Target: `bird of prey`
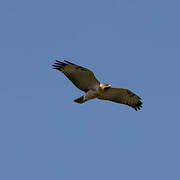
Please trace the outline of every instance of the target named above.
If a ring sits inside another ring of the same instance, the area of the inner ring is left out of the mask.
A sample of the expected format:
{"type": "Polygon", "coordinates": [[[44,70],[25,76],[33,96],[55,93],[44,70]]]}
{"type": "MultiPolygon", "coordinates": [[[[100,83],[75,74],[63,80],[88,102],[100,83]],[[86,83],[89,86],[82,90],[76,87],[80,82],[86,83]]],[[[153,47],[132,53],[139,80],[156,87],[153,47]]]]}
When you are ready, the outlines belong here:
{"type": "Polygon", "coordinates": [[[95,76],[93,72],[88,69],[72,63],[65,60],[63,62],[56,60],[56,62],[52,65],[54,69],[56,69],[63,73],[76,87],[85,92],[85,95],[81,96],[81,97],[74,100],[76,103],[80,103],[81,104],[89,100],[97,98],[98,99],[103,100],[107,100],[118,103],[122,104],[127,105],[135,109],[136,111],[141,109],[142,105],[141,98],[129,90],[124,88],[112,88],[110,84],[103,84],[98,81],[95,76]]]}

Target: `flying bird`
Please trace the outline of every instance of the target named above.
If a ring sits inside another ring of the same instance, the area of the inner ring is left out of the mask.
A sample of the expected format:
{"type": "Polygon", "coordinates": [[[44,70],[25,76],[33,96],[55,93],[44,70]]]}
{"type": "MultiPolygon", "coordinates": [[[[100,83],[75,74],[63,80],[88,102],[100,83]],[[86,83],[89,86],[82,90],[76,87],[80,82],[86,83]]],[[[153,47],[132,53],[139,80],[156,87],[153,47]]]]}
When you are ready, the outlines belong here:
{"type": "Polygon", "coordinates": [[[135,109],[137,111],[138,109],[139,111],[142,106],[141,98],[129,90],[124,88],[112,88],[110,84],[103,84],[98,81],[92,71],[88,69],[72,63],[65,60],[63,62],[56,60],[56,62],[52,65],[54,70],[55,69],[56,69],[63,73],[76,87],[85,92],[85,95],[82,96],[74,100],[74,102],[81,104],[89,100],[97,98],[98,99],[102,100],[106,100],[122,104],[127,105],[135,109]]]}

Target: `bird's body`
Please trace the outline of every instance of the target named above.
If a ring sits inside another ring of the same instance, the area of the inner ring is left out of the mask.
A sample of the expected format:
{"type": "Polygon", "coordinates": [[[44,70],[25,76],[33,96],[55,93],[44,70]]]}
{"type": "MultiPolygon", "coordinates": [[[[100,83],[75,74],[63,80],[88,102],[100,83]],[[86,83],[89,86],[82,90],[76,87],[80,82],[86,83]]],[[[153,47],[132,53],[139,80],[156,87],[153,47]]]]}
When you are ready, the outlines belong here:
{"type": "Polygon", "coordinates": [[[57,60],[56,61],[53,65],[54,69],[56,69],[60,71],[78,88],[86,93],[85,95],[80,97],[80,98],[73,100],[76,102],[81,104],[89,100],[97,98],[103,100],[107,100],[122,104],[124,104],[132,107],[136,110],[141,108],[142,106],[141,98],[136,95],[129,90],[128,89],[120,88],[111,88],[111,84],[103,84],[98,81],[94,75],[93,72],[86,68],[77,65],[67,61],[62,62],[57,60]]]}

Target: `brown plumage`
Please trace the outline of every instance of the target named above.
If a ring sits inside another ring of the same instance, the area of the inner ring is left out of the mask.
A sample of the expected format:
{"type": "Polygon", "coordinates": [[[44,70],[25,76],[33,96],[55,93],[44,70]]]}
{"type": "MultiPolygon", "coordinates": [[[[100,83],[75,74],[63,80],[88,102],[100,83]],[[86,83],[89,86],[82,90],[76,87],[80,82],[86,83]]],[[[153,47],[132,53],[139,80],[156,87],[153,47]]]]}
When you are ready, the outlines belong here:
{"type": "Polygon", "coordinates": [[[133,108],[137,111],[138,108],[139,110],[142,106],[141,98],[136,95],[129,90],[128,89],[120,88],[111,88],[109,89],[103,93],[101,93],[98,97],[98,99],[104,100],[108,100],[114,102],[127,105],[132,107],[133,108]]]}
{"type": "Polygon", "coordinates": [[[81,97],[74,100],[77,103],[81,104],[87,101],[92,99],[97,98],[101,100],[107,100],[118,103],[123,104],[130,106],[136,110],[136,111],[140,109],[142,106],[141,98],[129,90],[128,89],[120,88],[111,88],[111,84],[101,84],[96,78],[93,73],[93,72],[86,68],[77,65],[67,61],[66,60],[63,62],[56,60],[57,61],[53,64],[53,68],[58,70],[62,72],[75,86],[86,93],[85,95],[81,97]]]}
{"type": "Polygon", "coordinates": [[[100,84],[100,83],[95,77],[92,71],[83,67],[79,66],[65,60],[65,63],[57,60],[56,61],[53,65],[53,68],[58,70],[62,72],[76,87],[85,92],[86,92],[93,87],[94,87],[100,84]]]}

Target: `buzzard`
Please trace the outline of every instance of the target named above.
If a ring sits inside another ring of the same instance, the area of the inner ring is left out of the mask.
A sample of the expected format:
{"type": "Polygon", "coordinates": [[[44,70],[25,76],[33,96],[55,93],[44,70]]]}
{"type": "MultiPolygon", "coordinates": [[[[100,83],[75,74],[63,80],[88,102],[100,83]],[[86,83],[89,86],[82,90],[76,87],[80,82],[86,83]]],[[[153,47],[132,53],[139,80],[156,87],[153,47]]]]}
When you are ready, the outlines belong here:
{"type": "Polygon", "coordinates": [[[124,88],[112,88],[110,84],[103,84],[98,81],[94,75],[93,72],[88,69],[72,63],[65,60],[63,62],[56,60],[56,62],[52,65],[54,70],[55,69],[56,69],[63,73],[76,87],[85,92],[85,95],[82,96],[74,100],[76,103],[80,103],[81,104],[89,100],[97,98],[98,99],[103,100],[107,100],[118,103],[127,105],[135,109],[137,111],[138,109],[139,111],[142,106],[141,98],[129,90],[124,88]]]}

